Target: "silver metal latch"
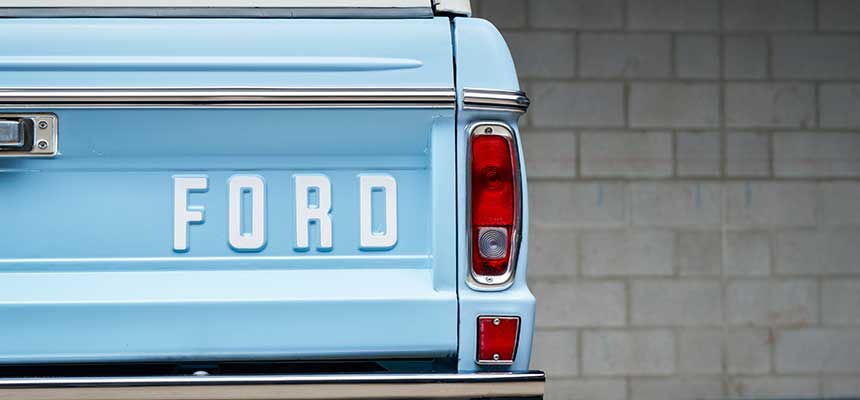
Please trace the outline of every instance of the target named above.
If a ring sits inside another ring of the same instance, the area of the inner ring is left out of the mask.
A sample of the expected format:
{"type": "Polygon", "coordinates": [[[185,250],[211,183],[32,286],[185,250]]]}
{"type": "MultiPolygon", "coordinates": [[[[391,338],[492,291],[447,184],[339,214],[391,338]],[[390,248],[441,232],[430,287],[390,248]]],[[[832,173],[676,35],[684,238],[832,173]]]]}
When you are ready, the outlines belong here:
{"type": "Polygon", "coordinates": [[[39,113],[5,114],[0,112],[0,158],[9,157],[50,157],[57,155],[57,116],[53,114],[39,113]]]}

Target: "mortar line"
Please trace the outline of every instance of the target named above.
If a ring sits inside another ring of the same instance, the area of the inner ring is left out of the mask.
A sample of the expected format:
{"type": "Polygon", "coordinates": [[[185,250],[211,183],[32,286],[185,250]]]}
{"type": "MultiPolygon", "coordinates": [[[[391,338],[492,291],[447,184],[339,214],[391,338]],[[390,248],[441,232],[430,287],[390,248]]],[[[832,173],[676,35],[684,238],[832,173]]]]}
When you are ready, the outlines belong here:
{"type": "Polygon", "coordinates": [[[814,118],[814,124],[815,128],[821,127],[821,107],[820,96],[821,84],[817,82],[813,82],[813,97],[814,105],[813,109],[815,113],[814,118]]]}
{"type": "Polygon", "coordinates": [[[584,350],[584,346],[583,342],[584,340],[584,336],[581,329],[575,329],[577,352],[576,357],[577,375],[581,377],[585,375],[583,358],[584,350]]]}
{"type": "Polygon", "coordinates": [[[624,33],[649,35],[650,34],[664,34],[675,33],[711,35],[723,33],[734,35],[751,35],[762,34],[816,36],[817,34],[828,35],[836,37],[841,36],[846,36],[850,37],[856,35],[856,31],[822,30],[817,32],[813,30],[767,29],[743,29],[723,30],[719,28],[713,29],[687,29],[681,30],[670,28],[638,28],[634,29],[614,28],[585,28],[587,29],[564,27],[540,27],[528,26],[516,28],[512,27],[503,29],[508,32],[525,33],[523,32],[539,33],[551,33],[568,32],[572,29],[593,33],[608,34],[624,34],[624,33]]]}
{"type": "MultiPolygon", "coordinates": [[[[699,84],[714,84],[722,82],[719,78],[707,77],[686,78],[674,77],[668,75],[659,77],[610,75],[581,75],[577,77],[543,77],[533,75],[526,77],[540,83],[597,83],[616,84],[625,82],[630,83],[699,84]]],[[[735,84],[758,84],[762,85],[771,84],[811,84],[815,83],[830,84],[855,85],[860,82],[860,78],[804,78],[782,77],[777,79],[751,78],[732,78],[726,81],[735,84]]]]}
{"type": "Polygon", "coordinates": [[[625,129],[631,128],[630,117],[630,84],[627,80],[622,81],[623,95],[623,114],[624,118],[623,127],[625,129]]]}
{"type": "MultiPolygon", "coordinates": [[[[725,44],[724,35],[721,33],[718,38],[719,44],[719,54],[721,67],[718,75],[719,83],[719,89],[718,110],[720,118],[719,123],[719,147],[720,145],[719,153],[720,161],[719,172],[719,176],[723,178],[728,176],[728,147],[726,123],[725,102],[725,90],[726,82],[724,70],[725,62],[726,58],[725,53],[725,44]]],[[[720,26],[722,26],[721,13],[718,16],[720,26]]],[[[722,9],[722,4],[717,5],[722,9]]]]}
{"type": "Polygon", "coordinates": [[[677,69],[676,60],[677,62],[677,55],[676,42],[678,34],[674,32],[669,34],[669,53],[670,61],[669,59],[670,68],[669,75],[674,79],[680,78],[677,69]]]}
{"type": "Polygon", "coordinates": [[[580,75],[581,63],[582,58],[581,55],[582,42],[581,37],[581,32],[575,30],[571,32],[574,36],[573,46],[574,44],[573,54],[574,58],[573,63],[573,69],[572,73],[573,79],[578,79],[580,75]]]}
{"type": "Polygon", "coordinates": [[[775,165],[775,134],[771,131],[765,132],[767,141],[768,151],[768,177],[772,180],[776,178],[775,165]]]}
{"type": "Polygon", "coordinates": [[[574,170],[575,181],[582,176],[582,159],[583,155],[582,146],[582,137],[581,139],[582,132],[579,130],[573,130],[574,138],[575,151],[574,170]]]}
{"type": "Polygon", "coordinates": [[[727,396],[730,392],[730,386],[728,366],[728,342],[729,326],[728,322],[729,318],[728,313],[728,284],[727,275],[724,267],[727,257],[727,216],[728,212],[726,191],[724,185],[720,187],[721,231],[721,256],[720,269],[721,317],[722,321],[721,328],[720,348],[721,368],[723,380],[723,390],[727,396]]]}
{"type": "Polygon", "coordinates": [[[531,7],[526,3],[524,11],[525,23],[525,30],[529,31],[533,31],[535,30],[533,25],[532,24],[531,11],[531,7]]]}
{"type": "Polygon", "coordinates": [[[813,0],[812,2],[813,26],[813,34],[816,34],[821,32],[820,26],[819,23],[819,1],[817,0],[813,0]]]}
{"type": "Polygon", "coordinates": [[[672,178],[676,180],[679,176],[679,172],[680,166],[679,167],[680,160],[678,150],[678,137],[679,133],[673,130],[671,133],[671,142],[670,146],[671,148],[672,168],[672,178]]]}
{"type": "Polygon", "coordinates": [[[622,2],[620,9],[621,17],[621,31],[626,32],[630,30],[628,25],[630,25],[628,20],[629,16],[629,9],[628,11],[629,4],[629,0],[621,0],[622,2]]]}
{"type": "Polygon", "coordinates": [[[773,77],[773,56],[772,33],[765,33],[766,53],[766,76],[764,80],[768,83],[775,83],[773,77]]]}

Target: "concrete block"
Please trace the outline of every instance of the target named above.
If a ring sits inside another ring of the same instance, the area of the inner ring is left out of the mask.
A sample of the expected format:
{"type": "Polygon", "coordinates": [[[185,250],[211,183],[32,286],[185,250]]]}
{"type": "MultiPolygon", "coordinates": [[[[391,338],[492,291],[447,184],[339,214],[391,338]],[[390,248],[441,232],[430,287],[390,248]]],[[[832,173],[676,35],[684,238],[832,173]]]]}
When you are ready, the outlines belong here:
{"type": "Polygon", "coordinates": [[[773,67],[774,78],[800,79],[850,79],[860,77],[860,43],[860,36],[834,35],[819,34],[814,35],[792,34],[776,35],[771,38],[773,67]]]}
{"type": "Polygon", "coordinates": [[[558,227],[545,227],[541,225],[531,224],[529,231],[528,272],[530,277],[575,277],[578,269],[577,264],[578,253],[576,242],[576,233],[572,228],[558,227]]]}
{"type": "Polygon", "coordinates": [[[719,37],[716,35],[698,34],[681,34],[674,37],[675,57],[674,56],[675,69],[677,76],[681,78],[718,78],[720,74],[720,50],[719,37]]]}
{"type": "Polygon", "coordinates": [[[722,234],[718,231],[681,231],[676,234],[676,242],[674,262],[681,276],[720,276],[721,272],[722,256],[722,234]]]}
{"type": "Polygon", "coordinates": [[[770,330],[766,329],[745,329],[729,331],[726,336],[726,360],[727,370],[729,374],[765,374],[770,372],[770,351],[773,340],[770,330]]]}
{"type": "Polygon", "coordinates": [[[820,184],[818,192],[818,205],[820,222],[827,225],[860,225],[860,182],[852,181],[844,181],[840,182],[827,182],[820,184]]]}
{"type": "Polygon", "coordinates": [[[685,329],[680,331],[678,336],[679,362],[679,370],[683,374],[696,375],[721,374],[723,362],[723,335],[721,330],[711,329],[702,330],[696,329],[685,329]]]}
{"type": "Polygon", "coordinates": [[[821,377],[821,383],[822,391],[821,395],[827,397],[837,397],[856,398],[860,393],[860,376],[856,376],[852,377],[821,377]]]}
{"type": "Polygon", "coordinates": [[[627,19],[628,29],[639,30],[692,31],[709,31],[718,29],[719,7],[717,0],[690,1],[678,0],[628,0],[627,19]]]}
{"type": "Polygon", "coordinates": [[[800,275],[831,275],[860,274],[860,245],[860,230],[854,229],[825,230],[824,231],[806,230],[779,232],[776,237],[776,269],[779,274],[800,275]]]}
{"type": "Polygon", "coordinates": [[[724,36],[724,74],[726,78],[757,79],[762,79],[767,77],[768,69],[768,46],[766,36],[758,34],[743,34],[739,35],[728,35],[724,36]]]}
{"type": "Polygon", "coordinates": [[[774,134],[774,171],[776,176],[781,177],[847,177],[860,176],[860,133],[804,132],[786,132],[774,134]]]}
{"type": "Polygon", "coordinates": [[[819,92],[819,100],[820,126],[827,128],[855,128],[860,127],[860,84],[821,84],[819,92]]]}
{"type": "Polygon", "coordinates": [[[742,280],[729,283],[726,290],[727,317],[729,324],[755,326],[806,326],[816,323],[818,318],[818,301],[817,282],[813,280],[797,280],[779,281],[757,280],[742,280]]]}
{"type": "Polygon", "coordinates": [[[797,83],[727,83],[725,87],[725,98],[726,126],[731,127],[806,127],[815,125],[815,96],[813,84],[797,83]]]}
{"type": "Polygon", "coordinates": [[[726,173],[730,176],[746,176],[753,177],[766,176],[770,175],[770,134],[766,133],[746,132],[728,132],[726,140],[726,173]]]}
{"type": "Polygon", "coordinates": [[[678,400],[701,399],[716,399],[723,398],[723,386],[722,379],[718,377],[689,377],[687,378],[632,378],[630,382],[631,400],[678,400]]]}
{"type": "Polygon", "coordinates": [[[672,275],[673,271],[672,262],[674,239],[672,232],[663,230],[638,230],[634,231],[622,231],[586,232],[581,235],[581,242],[583,253],[582,264],[582,273],[587,276],[621,276],[636,275],[647,276],[672,275]]]}
{"type": "Polygon", "coordinates": [[[536,330],[534,337],[534,342],[531,362],[532,368],[545,371],[548,377],[555,378],[569,376],[575,376],[578,370],[577,365],[578,354],[577,349],[577,332],[573,330],[554,331],[536,330]]]}
{"type": "Polygon", "coordinates": [[[536,27],[549,28],[594,29],[614,29],[621,28],[623,23],[622,12],[622,0],[529,0],[529,13],[531,25],[536,27]]]}
{"type": "Polygon", "coordinates": [[[818,396],[818,382],[816,378],[800,377],[744,377],[740,378],[732,378],[729,382],[729,396],[736,398],[802,398],[803,396],[814,397],[818,396]]]}
{"type": "Polygon", "coordinates": [[[860,325],[860,279],[844,279],[823,281],[821,290],[822,292],[822,319],[824,324],[831,325],[860,325]]]}
{"type": "Polygon", "coordinates": [[[541,327],[611,327],[624,325],[626,312],[626,298],[623,282],[602,281],[598,282],[592,281],[561,281],[545,282],[531,282],[530,287],[537,298],[537,325],[541,327]]]}
{"type": "Polygon", "coordinates": [[[582,374],[588,376],[622,376],[627,375],[662,376],[674,374],[676,370],[675,361],[675,346],[673,333],[669,330],[656,329],[631,331],[609,330],[586,331],[582,333],[583,337],[583,361],[582,374]]]}
{"type": "Polygon", "coordinates": [[[722,324],[722,298],[720,282],[714,281],[663,280],[657,281],[644,280],[633,282],[631,288],[631,315],[633,324],[643,326],[718,326],[722,324]]]}
{"type": "Polygon", "coordinates": [[[524,28],[526,24],[527,8],[527,0],[482,0],[478,2],[472,2],[473,6],[477,5],[475,16],[489,20],[496,26],[501,29],[510,28],[524,28]]]}
{"type": "Polygon", "coordinates": [[[627,400],[627,387],[626,380],[622,378],[612,378],[608,379],[601,378],[571,379],[551,379],[546,382],[544,399],[549,400],[627,400]]]}
{"type": "Polygon", "coordinates": [[[747,227],[792,226],[814,226],[816,221],[816,184],[808,182],[739,182],[724,184],[726,204],[727,222],[728,226],[747,227]]]}
{"type": "Polygon", "coordinates": [[[860,373],[860,329],[828,329],[820,328],[785,331],[779,334],[776,344],[774,360],[777,372],[784,373],[860,373]]]}
{"type": "Polygon", "coordinates": [[[579,38],[580,51],[579,74],[584,77],[613,78],[625,77],[630,78],[649,78],[668,77],[671,69],[670,36],[666,34],[627,34],[605,33],[583,33],[579,38]]]}
{"type": "Polygon", "coordinates": [[[633,224],[648,226],[679,226],[690,227],[694,226],[709,227],[719,226],[721,222],[721,185],[716,183],[686,182],[669,183],[657,182],[629,184],[629,190],[631,194],[633,224]]]}
{"type": "Polygon", "coordinates": [[[572,178],[576,176],[576,158],[577,154],[576,137],[573,132],[557,132],[530,132],[522,136],[524,156],[526,161],[526,170],[529,178],[572,178]]]}
{"type": "Polygon", "coordinates": [[[630,85],[630,114],[629,118],[631,126],[641,128],[663,127],[676,128],[704,128],[717,127],[719,123],[719,88],[717,84],[701,83],[635,83],[630,85]]]}
{"type": "MultiPolygon", "coordinates": [[[[818,29],[824,31],[860,31],[860,3],[854,0],[818,0],[818,29]]],[[[855,394],[860,393],[859,389],[855,394]]]]}
{"type": "Polygon", "coordinates": [[[541,82],[532,84],[532,94],[535,99],[540,99],[530,108],[531,122],[535,127],[620,127],[625,125],[623,90],[623,85],[619,83],[581,83],[541,82]]]}
{"type": "Polygon", "coordinates": [[[814,19],[815,13],[813,0],[724,0],[723,4],[722,23],[725,30],[732,31],[810,31],[814,29],[814,19]]]}
{"type": "Polygon", "coordinates": [[[531,32],[506,32],[504,36],[512,54],[520,78],[561,78],[572,77],[575,71],[575,41],[573,33],[531,32]]]}
{"type": "Polygon", "coordinates": [[[625,226],[628,222],[626,194],[625,184],[602,182],[593,183],[553,182],[529,181],[530,215],[532,222],[549,226],[572,226],[577,228],[625,226]]]}
{"type": "Polygon", "coordinates": [[[580,137],[581,153],[581,175],[591,177],[659,177],[672,176],[672,141],[671,134],[667,132],[583,132],[580,137]]]}
{"type": "Polygon", "coordinates": [[[710,176],[719,176],[721,167],[721,140],[719,132],[679,132],[676,138],[676,159],[678,176],[697,176],[701,177],[710,176]]]}
{"type": "Polygon", "coordinates": [[[745,231],[737,232],[726,232],[725,237],[725,258],[722,271],[724,275],[733,276],[766,276],[770,274],[771,256],[770,236],[767,232],[745,231]]]}

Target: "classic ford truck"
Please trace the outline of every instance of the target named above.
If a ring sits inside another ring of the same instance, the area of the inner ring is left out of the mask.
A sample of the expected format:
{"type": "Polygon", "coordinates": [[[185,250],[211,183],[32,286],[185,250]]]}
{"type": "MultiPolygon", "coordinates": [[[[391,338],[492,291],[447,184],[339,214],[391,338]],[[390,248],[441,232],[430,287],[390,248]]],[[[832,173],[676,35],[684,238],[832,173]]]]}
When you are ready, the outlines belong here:
{"type": "Polygon", "coordinates": [[[0,14],[0,399],[541,398],[544,374],[529,370],[535,300],[526,283],[527,223],[526,184],[517,121],[528,106],[503,38],[489,22],[471,17],[468,1],[438,0],[26,0],[7,0],[0,14]]]}

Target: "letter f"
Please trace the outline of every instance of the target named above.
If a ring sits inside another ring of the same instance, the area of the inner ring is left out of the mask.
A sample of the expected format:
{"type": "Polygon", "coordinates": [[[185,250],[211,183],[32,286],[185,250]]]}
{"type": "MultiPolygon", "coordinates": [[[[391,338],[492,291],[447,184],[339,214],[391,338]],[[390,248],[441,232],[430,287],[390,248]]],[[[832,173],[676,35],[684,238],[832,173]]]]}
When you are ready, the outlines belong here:
{"type": "Polygon", "coordinates": [[[188,208],[189,192],[206,192],[208,189],[208,181],[207,177],[174,176],[174,243],[173,247],[175,252],[184,252],[188,250],[188,230],[190,223],[200,222],[204,222],[204,206],[195,206],[188,208]]]}

